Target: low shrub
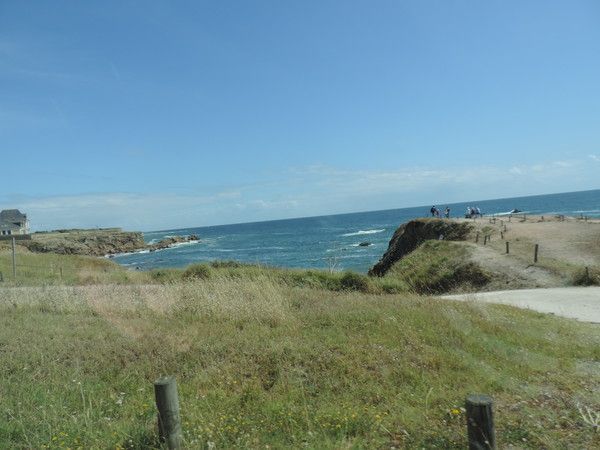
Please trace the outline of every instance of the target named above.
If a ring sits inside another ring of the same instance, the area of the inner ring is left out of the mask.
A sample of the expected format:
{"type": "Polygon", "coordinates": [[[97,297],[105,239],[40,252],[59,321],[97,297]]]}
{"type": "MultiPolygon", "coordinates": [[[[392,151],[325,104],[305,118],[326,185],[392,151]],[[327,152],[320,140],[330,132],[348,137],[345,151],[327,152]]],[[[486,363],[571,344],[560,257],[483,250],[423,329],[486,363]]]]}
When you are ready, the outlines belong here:
{"type": "Polygon", "coordinates": [[[365,292],[369,292],[370,288],[370,283],[367,277],[363,275],[353,272],[345,272],[340,279],[340,283],[342,290],[355,291],[365,292]]]}
{"type": "Polygon", "coordinates": [[[206,279],[210,278],[211,274],[211,269],[209,265],[203,264],[194,264],[187,267],[184,271],[182,275],[182,279],[187,280],[202,279],[206,279]]]}
{"type": "Polygon", "coordinates": [[[217,269],[222,268],[240,268],[248,265],[246,264],[232,260],[226,260],[224,261],[220,260],[215,260],[210,263],[210,266],[217,269]]]}
{"type": "Polygon", "coordinates": [[[600,285],[600,269],[586,267],[576,270],[572,277],[572,284],[576,286],[585,286],[600,285]]]}
{"type": "Polygon", "coordinates": [[[181,277],[181,271],[176,269],[155,269],[148,272],[151,279],[160,283],[168,283],[178,281],[181,277]]]}

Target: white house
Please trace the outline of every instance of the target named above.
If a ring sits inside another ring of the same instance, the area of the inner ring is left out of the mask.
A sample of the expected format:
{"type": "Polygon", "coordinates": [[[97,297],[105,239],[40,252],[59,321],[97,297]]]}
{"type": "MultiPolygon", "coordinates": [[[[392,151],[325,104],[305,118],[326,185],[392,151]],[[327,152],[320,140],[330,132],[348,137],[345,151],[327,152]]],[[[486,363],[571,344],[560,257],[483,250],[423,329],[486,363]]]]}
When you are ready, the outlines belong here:
{"type": "Polygon", "coordinates": [[[12,209],[8,210],[4,210],[0,211],[0,235],[24,235],[29,234],[29,222],[26,215],[21,213],[18,209],[12,209]]]}

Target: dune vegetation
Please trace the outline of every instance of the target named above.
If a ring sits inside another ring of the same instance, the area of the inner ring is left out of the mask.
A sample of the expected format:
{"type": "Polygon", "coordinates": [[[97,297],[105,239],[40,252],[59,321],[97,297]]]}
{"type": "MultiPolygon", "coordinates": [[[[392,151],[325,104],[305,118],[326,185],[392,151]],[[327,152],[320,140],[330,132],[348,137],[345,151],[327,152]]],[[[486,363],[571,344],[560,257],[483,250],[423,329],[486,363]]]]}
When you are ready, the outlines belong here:
{"type": "Polygon", "coordinates": [[[466,444],[464,397],[473,392],[487,393],[495,399],[498,443],[526,448],[592,448],[600,442],[591,418],[600,406],[600,334],[597,326],[507,307],[437,300],[405,293],[393,294],[371,291],[379,280],[356,275],[274,270],[228,263],[189,267],[186,271],[168,270],[139,273],[115,269],[111,262],[62,256],[82,273],[95,270],[97,278],[63,279],[72,285],[48,284],[43,280],[0,287],[0,396],[1,400],[0,448],[139,448],[158,447],[152,381],[164,374],[177,376],[186,448],[464,448],[466,444]]]}

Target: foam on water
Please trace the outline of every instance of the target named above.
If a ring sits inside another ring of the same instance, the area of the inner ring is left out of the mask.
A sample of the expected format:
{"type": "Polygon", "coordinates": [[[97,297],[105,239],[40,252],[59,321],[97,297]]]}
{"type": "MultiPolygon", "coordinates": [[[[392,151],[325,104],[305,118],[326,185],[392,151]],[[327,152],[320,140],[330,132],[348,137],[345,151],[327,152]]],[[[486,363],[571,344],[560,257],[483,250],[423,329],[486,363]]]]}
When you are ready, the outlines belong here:
{"type": "Polygon", "coordinates": [[[360,230],[356,232],[348,233],[340,235],[346,237],[347,237],[363,235],[377,234],[385,231],[385,229],[373,229],[371,230],[360,230]]]}

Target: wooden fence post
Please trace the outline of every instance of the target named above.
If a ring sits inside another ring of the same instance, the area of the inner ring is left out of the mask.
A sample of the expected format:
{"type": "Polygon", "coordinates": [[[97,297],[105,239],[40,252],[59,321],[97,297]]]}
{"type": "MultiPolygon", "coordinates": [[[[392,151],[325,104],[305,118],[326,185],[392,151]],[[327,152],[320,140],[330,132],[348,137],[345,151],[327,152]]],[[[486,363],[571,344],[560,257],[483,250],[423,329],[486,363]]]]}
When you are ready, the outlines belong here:
{"type": "Polygon", "coordinates": [[[158,420],[159,436],[161,441],[167,443],[167,448],[171,450],[182,448],[182,434],[181,423],[179,413],[179,405],[176,381],[174,377],[162,377],[155,381],[154,385],[156,404],[158,411],[158,420]]]}
{"type": "Polygon", "coordinates": [[[484,240],[483,244],[486,245],[487,243],[487,235],[484,235],[484,240]]]}
{"type": "Polygon", "coordinates": [[[500,232],[501,238],[502,239],[504,239],[504,235],[503,231],[500,232]]]}
{"type": "Polygon", "coordinates": [[[13,273],[13,277],[16,281],[16,256],[15,237],[12,237],[12,259],[13,273]]]}
{"type": "Polygon", "coordinates": [[[478,233],[477,231],[476,236],[475,242],[478,243],[479,239],[479,231],[478,233]]]}
{"type": "Polygon", "coordinates": [[[539,245],[537,244],[535,244],[534,253],[534,263],[537,263],[538,261],[538,257],[539,245]]]}
{"type": "Polygon", "coordinates": [[[492,450],[496,449],[494,421],[493,418],[493,402],[490,396],[482,395],[469,395],[466,400],[466,405],[467,425],[469,450],[492,450]]]}
{"type": "Polygon", "coordinates": [[[506,254],[509,254],[509,241],[506,241],[506,254]]]}

